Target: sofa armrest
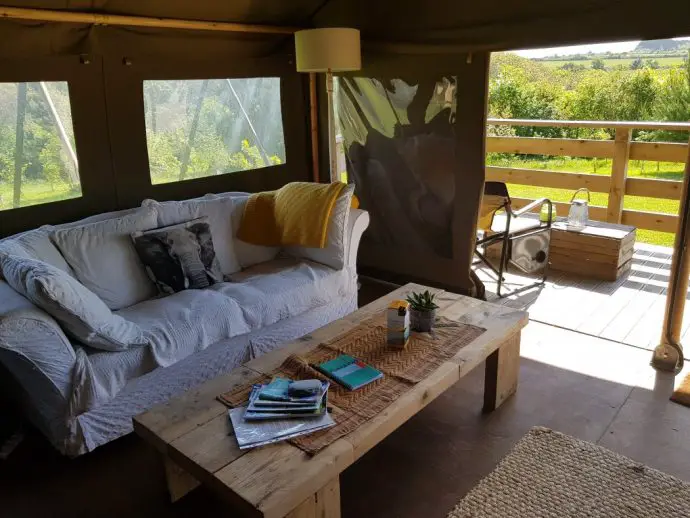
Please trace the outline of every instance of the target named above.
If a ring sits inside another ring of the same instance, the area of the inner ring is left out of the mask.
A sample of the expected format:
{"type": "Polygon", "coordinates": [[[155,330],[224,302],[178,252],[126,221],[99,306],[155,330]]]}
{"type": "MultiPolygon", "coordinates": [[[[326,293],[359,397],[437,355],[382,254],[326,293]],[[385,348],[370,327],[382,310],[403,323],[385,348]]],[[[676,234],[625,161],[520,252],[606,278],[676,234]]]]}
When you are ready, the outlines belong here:
{"type": "Polygon", "coordinates": [[[370,222],[370,217],[368,212],[360,209],[351,209],[349,219],[348,238],[348,251],[346,259],[346,265],[356,270],[357,258],[358,249],[364,232],[368,227],[370,222]]]}
{"type": "Polygon", "coordinates": [[[11,288],[6,282],[0,280],[0,363],[11,376],[12,397],[21,405],[32,422],[52,440],[56,437],[69,412],[76,356],[75,351],[67,337],[54,319],[11,288]]]}

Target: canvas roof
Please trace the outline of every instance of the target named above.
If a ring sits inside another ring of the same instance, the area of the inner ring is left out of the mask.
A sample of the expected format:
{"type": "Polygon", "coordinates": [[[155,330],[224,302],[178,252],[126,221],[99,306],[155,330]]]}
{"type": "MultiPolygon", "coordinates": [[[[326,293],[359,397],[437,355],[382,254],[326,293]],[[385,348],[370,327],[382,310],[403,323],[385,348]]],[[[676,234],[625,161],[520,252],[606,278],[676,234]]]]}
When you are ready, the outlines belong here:
{"type": "MultiPolygon", "coordinates": [[[[554,46],[584,42],[632,39],[649,39],[685,35],[689,32],[690,4],[687,0],[659,0],[653,3],[641,0],[580,0],[576,2],[557,0],[492,0],[481,2],[450,0],[421,1],[379,0],[240,0],[230,1],[208,0],[164,0],[152,1],[130,0],[0,0],[1,5],[28,8],[86,11],[125,15],[220,21],[302,27],[323,26],[349,26],[361,28],[364,42],[394,44],[385,48],[405,52],[418,50],[448,52],[463,50],[503,50],[511,48],[554,46]]],[[[13,45],[0,46],[2,55],[17,54],[48,54],[99,51],[107,52],[110,42],[120,50],[130,42],[133,50],[145,52],[142,37],[155,46],[154,36],[161,36],[162,29],[105,28],[26,21],[3,21],[0,26],[0,41],[13,41],[13,45]],[[119,32],[121,36],[105,36],[119,32]]],[[[284,48],[290,38],[283,35],[264,36],[216,33],[199,34],[185,32],[186,41],[225,40],[221,53],[264,54],[284,48]]],[[[190,52],[202,50],[205,46],[191,44],[190,52]]],[[[175,45],[167,35],[166,45],[175,45]]]]}

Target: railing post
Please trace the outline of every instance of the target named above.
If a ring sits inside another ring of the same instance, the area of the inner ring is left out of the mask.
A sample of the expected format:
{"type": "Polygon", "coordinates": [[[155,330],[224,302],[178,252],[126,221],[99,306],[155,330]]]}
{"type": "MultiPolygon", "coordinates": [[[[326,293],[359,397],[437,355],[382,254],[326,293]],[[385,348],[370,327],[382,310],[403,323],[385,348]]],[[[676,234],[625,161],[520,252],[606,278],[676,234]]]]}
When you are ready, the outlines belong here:
{"type": "Polygon", "coordinates": [[[631,130],[628,128],[616,128],[615,133],[614,147],[612,159],[612,166],[607,209],[607,221],[611,223],[621,223],[624,202],[625,190],[625,186],[629,161],[631,137],[631,130]]]}

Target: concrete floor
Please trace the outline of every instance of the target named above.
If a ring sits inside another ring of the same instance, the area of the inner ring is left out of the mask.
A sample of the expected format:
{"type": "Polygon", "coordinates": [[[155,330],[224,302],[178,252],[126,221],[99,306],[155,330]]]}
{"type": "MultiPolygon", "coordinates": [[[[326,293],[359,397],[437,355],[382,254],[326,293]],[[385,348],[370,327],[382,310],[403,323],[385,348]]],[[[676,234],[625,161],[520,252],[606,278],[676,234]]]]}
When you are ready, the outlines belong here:
{"type": "MultiPolygon", "coordinates": [[[[690,482],[690,409],[667,401],[674,384],[683,377],[656,376],[648,365],[650,353],[644,350],[531,321],[523,333],[521,369],[518,393],[494,414],[481,414],[483,370],[479,369],[463,379],[347,470],[341,478],[343,517],[444,517],[457,501],[485,475],[533,425],[543,425],[599,444],[690,482]]],[[[201,487],[174,505],[168,502],[161,465],[154,451],[132,434],[73,461],[59,456],[37,434],[32,434],[0,468],[0,516],[16,518],[27,516],[83,517],[92,516],[147,516],[195,517],[217,513],[234,516],[211,492],[201,487]]]]}

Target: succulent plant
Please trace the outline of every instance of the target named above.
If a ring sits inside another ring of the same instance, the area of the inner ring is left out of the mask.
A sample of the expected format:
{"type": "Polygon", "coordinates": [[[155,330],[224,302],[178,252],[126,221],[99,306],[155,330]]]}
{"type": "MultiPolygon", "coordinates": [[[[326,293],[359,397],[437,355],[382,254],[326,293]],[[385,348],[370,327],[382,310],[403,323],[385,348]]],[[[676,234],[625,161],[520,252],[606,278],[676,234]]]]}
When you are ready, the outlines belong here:
{"type": "Polygon", "coordinates": [[[434,303],[435,298],[435,294],[432,294],[427,290],[423,292],[412,292],[406,299],[410,304],[412,308],[417,311],[431,311],[438,308],[438,305],[434,303]]]}

